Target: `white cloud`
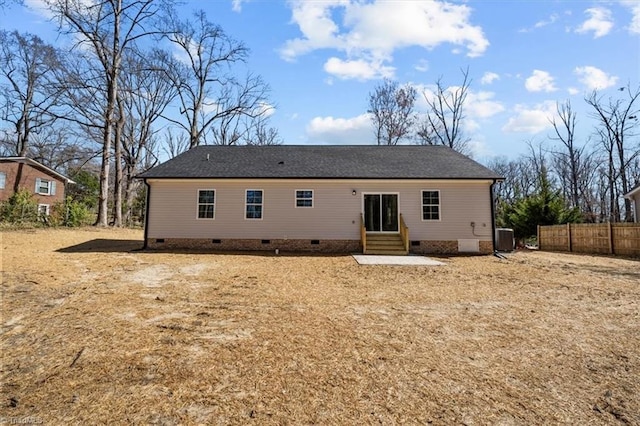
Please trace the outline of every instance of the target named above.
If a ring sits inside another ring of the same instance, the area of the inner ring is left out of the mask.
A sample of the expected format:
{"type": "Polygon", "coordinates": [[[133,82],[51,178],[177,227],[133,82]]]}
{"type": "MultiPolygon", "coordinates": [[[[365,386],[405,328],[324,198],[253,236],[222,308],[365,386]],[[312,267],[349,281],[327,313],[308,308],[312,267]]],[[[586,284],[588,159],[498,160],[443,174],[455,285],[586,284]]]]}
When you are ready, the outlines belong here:
{"type": "Polygon", "coordinates": [[[502,129],[505,133],[524,133],[535,134],[546,130],[551,127],[550,119],[556,115],[556,105],[554,101],[546,101],[531,108],[521,104],[516,105],[514,109],[517,114],[510,118],[507,123],[502,129]]]}
{"type": "Polygon", "coordinates": [[[487,145],[485,140],[483,136],[477,135],[473,135],[469,141],[468,146],[471,152],[471,158],[481,158],[490,156],[493,154],[487,145]]]}
{"type": "Polygon", "coordinates": [[[280,51],[281,56],[286,60],[293,60],[297,56],[307,53],[316,49],[329,48],[340,44],[341,42],[337,34],[339,31],[338,25],[334,23],[331,17],[331,8],[339,6],[345,2],[341,0],[328,1],[324,2],[298,2],[290,3],[292,10],[292,22],[297,24],[304,37],[287,41],[280,51]]]}
{"type": "MultiPolygon", "coordinates": [[[[259,102],[255,107],[252,112],[253,115],[263,114],[264,117],[269,117],[276,113],[276,108],[274,105],[267,102],[259,102]]],[[[208,114],[221,112],[221,108],[225,106],[215,101],[215,99],[211,98],[205,98],[202,108],[204,113],[208,114]]]]}
{"type": "Polygon", "coordinates": [[[379,61],[367,61],[363,59],[355,60],[348,60],[344,61],[336,57],[332,57],[324,64],[324,71],[341,79],[350,79],[365,80],[385,78],[389,78],[393,77],[395,69],[389,66],[385,66],[379,61]]]}
{"type": "Polygon", "coordinates": [[[272,104],[262,101],[264,102],[259,102],[254,112],[257,114],[261,114],[264,117],[268,117],[273,115],[276,111],[276,107],[272,104]]]}
{"type": "Polygon", "coordinates": [[[495,81],[500,79],[500,77],[497,73],[491,72],[485,72],[482,77],[480,81],[482,85],[487,85],[491,84],[495,81]]]}
{"type": "Polygon", "coordinates": [[[621,3],[630,9],[632,15],[632,19],[630,24],[628,28],[629,32],[633,34],[640,34],[640,3],[636,0],[622,0],[621,3]]]}
{"type": "Polygon", "coordinates": [[[232,10],[235,12],[240,13],[242,10],[242,4],[247,2],[251,0],[232,0],[232,10]]]}
{"type": "MultiPolygon", "coordinates": [[[[470,89],[468,89],[463,108],[466,121],[475,120],[479,120],[489,118],[505,110],[503,105],[494,99],[495,93],[487,91],[482,91],[476,92],[470,89]]],[[[428,109],[427,99],[434,99],[436,89],[436,85],[428,85],[412,84],[418,94],[416,101],[416,110],[420,113],[426,113],[428,109]]],[[[451,96],[452,93],[461,88],[458,86],[451,86],[445,89],[446,96],[451,96]]],[[[472,123],[471,126],[474,127],[476,125],[472,123]]]]}
{"type": "Polygon", "coordinates": [[[418,61],[418,62],[414,67],[417,71],[421,72],[425,72],[429,70],[429,63],[427,60],[423,59],[422,59],[418,61]]]}
{"type": "Polygon", "coordinates": [[[574,87],[569,87],[567,90],[570,95],[576,95],[580,93],[579,89],[578,89],[574,87]]]}
{"type": "Polygon", "coordinates": [[[576,32],[581,33],[593,32],[594,39],[607,35],[612,29],[614,24],[611,11],[608,9],[601,7],[593,7],[585,10],[585,14],[591,16],[576,29],[576,32]]]}
{"type": "Polygon", "coordinates": [[[469,91],[465,103],[465,109],[469,118],[474,118],[483,119],[491,117],[501,112],[505,109],[501,103],[493,99],[495,95],[493,92],[483,91],[477,92],[469,91]]]}
{"type": "Polygon", "coordinates": [[[46,0],[25,0],[24,3],[26,7],[35,13],[44,17],[48,19],[53,19],[54,15],[47,4],[46,0]]]}
{"type": "MultiPolygon", "coordinates": [[[[463,113],[465,117],[463,124],[465,134],[473,138],[478,138],[477,133],[488,120],[490,118],[506,110],[502,104],[494,99],[496,93],[485,91],[475,92],[469,88],[463,107],[463,113]]],[[[436,85],[426,85],[414,84],[413,86],[418,93],[416,104],[416,109],[419,115],[419,120],[425,120],[428,109],[428,105],[426,99],[433,99],[435,95],[436,85]]],[[[448,96],[453,92],[460,89],[459,85],[446,88],[445,92],[448,96]]],[[[471,149],[476,153],[481,153],[481,150],[471,149]]]]}
{"type": "Polygon", "coordinates": [[[633,10],[633,17],[629,29],[631,33],[640,34],[640,5],[636,5],[632,10],[633,10]]]}
{"type": "Polygon", "coordinates": [[[532,75],[525,80],[525,85],[526,89],[530,92],[552,92],[558,90],[554,85],[553,78],[548,72],[540,70],[534,70],[532,75]]]}
{"type": "Polygon", "coordinates": [[[297,57],[318,49],[334,49],[345,54],[344,63],[365,60],[369,62],[389,63],[395,50],[412,46],[416,46],[431,49],[446,43],[465,48],[469,57],[481,56],[489,45],[481,27],[470,24],[471,8],[463,5],[431,1],[426,2],[410,1],[400,2],[382,1],[364,2],[356,0],[329,0],[320,2],[314,1],[294,0],[289,3],[292,10],[292,22],[297,24],[302,34],[300,38],[288,40],[280,50],[281,57],[286,60],[292,60],[297,57]],[[340,21],[337,16],[343,17],[340,21]]]}
{"type": "Polygon", "coordinates": [[[554,23],[559,19],[559,15],[557,13],[553,13],[547,18],[549,19],[539,21],[534,24],[533,27],[520,29],[518,32],[523,33],[527,33],[532,31],[535,29],[541,28],[550,25],[554,23]]]}
{"type": "Polygon", "coordinates": [[[370,114],[366,113],[352,118],[314,117],[307,126],[306,132],[310,142],[320,144],[370,144],[375,143],[371,119],[370,114]]]}
{"type": "MultiPolygon", "coordinates": [[[[49,0],[24,0],[24,4],[29,10],[45,18],[51,19],[55,18],[53,10],[56,3],[49,0]]],[[[83,14],[86,15],[96,14],[96,9],[91,7],[98,5],[97,0],[76,0],[73,7],[78,6],[84,8],[83,14]]]]}
{"type": "Polygon", "coordinates": [[[584,84],[587,90],[599,90],[608,88],[616,84],[618,80],[618,77],[609,75],[605,72],[593,66],[584,66],[582,67],[575,67],[574,73],[579,77],[579,81],[584,84]]]}
{"type": "Polygon", "coordinates": [[[541,28],[545,26],[551,25],[557,21],[559,17],[558,14],[554,13],[546,20],[537,21],[533,28],[541,28]]]}
{"type": "Polygon", "coordinates": [[[473,138],[471,142],[477,142],[479,143],[470,143],[473,152],[478,155],[482,153],[480,148],[481,144],[477,140],[479,137],[478,132],[486,121],[491,117],[504,111],[504,106],[499,102],[494,100],[495,93],[485,91],[477,92],[469,91],[464,106],[464,111],[465,119],[463,123],[465,133],[473,138]]]}
{"type": "Polygon", "coordinates": [[[176,44],[172,44],[172,52],[173,58],[182,63],[189,66],[191,65],[191,58],[197,57],[201,46],[192,40],[190,40],[187,47],[188,49],[188,53],[184,48],[180,47],[176,44]]]}
{"type": "Polygon", "coordinates": [[[203,103],[202,107],[202,111],[207,114],[211,113],[215,113],[218,112],[221,107],[219,103],[217,103],[214,99],[210,98],[206,98],[203,103]]]}

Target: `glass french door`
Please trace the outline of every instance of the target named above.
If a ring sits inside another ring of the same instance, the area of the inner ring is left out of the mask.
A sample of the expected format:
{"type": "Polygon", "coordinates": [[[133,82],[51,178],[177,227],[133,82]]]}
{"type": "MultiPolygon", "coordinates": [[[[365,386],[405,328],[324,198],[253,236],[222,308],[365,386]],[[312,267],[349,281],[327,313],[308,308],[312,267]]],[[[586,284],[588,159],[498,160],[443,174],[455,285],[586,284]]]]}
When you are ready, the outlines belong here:
{"type": "Polygon", "coordinates": [[[398,232],[398,194],[364,194],[364,209],[365,227],[367,232],[398,232]]]}

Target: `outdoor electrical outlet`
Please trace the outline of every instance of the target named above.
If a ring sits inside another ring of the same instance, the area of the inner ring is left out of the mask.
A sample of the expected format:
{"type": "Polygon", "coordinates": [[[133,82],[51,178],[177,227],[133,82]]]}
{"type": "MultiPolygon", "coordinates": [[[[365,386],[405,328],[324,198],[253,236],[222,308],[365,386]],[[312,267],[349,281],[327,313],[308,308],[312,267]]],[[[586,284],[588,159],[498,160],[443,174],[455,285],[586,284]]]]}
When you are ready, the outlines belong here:
{"type": "Polygon", "coordinates": [[[471,222],[470,225],[471,227],[475,227],[475,222],[471,222]]]}

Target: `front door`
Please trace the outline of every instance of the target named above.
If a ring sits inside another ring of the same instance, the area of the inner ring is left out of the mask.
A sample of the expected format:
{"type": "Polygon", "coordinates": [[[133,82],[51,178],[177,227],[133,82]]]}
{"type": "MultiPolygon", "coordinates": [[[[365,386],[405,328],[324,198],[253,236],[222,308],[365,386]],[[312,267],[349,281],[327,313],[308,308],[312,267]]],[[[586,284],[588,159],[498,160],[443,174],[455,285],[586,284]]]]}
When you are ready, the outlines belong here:
{"type": "Polygon", "coordinates": [[[367,232],[398,232],[398,194],[364,194],[364,208],[365,228],[367,232]]]}

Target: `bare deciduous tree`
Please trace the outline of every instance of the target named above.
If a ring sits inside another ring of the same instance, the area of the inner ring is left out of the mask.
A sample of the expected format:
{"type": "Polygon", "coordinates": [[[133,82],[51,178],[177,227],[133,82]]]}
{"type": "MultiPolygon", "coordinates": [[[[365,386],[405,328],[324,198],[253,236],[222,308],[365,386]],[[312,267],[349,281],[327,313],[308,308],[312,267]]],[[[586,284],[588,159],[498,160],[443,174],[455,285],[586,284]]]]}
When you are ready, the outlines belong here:
{"type": "MultiPolygon", "coordinates": [[[[122,168],[120,181],[124,186],[121,190],[115,184],[115,190],[124,193],[124,197],[120,196],[120,206],[117,197],[114,203],[116,211],[124,210],[122,221],[129,224],[131,220],[131,210],[138,183],[135,178],[138,173],[145,171],[146,161],[149,157],[149,150],[154,149],[153,142],[158,131],[154,126],[176,94],[173,86],[165,73],[161,69],[161,52],[155,51],[146,57],[138,54],[128,55],[124,58],[123,63],[126,72],[121,73],[118,96],[119,116],[123,118],[121,137],[116,139],[121,149],[121,160],[122,168]]],[[[116,157],[116,165],[120,164],[116,157]]]]}
{"type": "Polygon", "coordinates": [[[6,7],[12,3],[19,5],[21,5],[24,3],[23,0],[0,0],[0,10],[4,9],[6,7]]]}
{"type": "Polygon", "coordinates": [[[189,150],[189,140],[188,136],[184,133],[175,134],[170,126],[163,134],[163,140],[161,144],[163,152],[167,156],[171,159],[189,150]]]}
{"type": "Polygon", "coordinates": [[[460,86],[445,87],[442,78],[438,79],[433,93],[427,92],[423,93],[428,106],[427,118],[419,126],[417,133],[419,142],[423,144],[436,145],[444,145],[464,154],[469,154],[469,138],[465,136],[462,127],[465,118],[464,107],[471,81],[469,77],[469,69],[462,70],[463,80],[460,86]]]}
{"type": "Polygon", "coordinates": [[[243,79],[237,78],[234,66],[244,63],[248,55],[248,48],[242,43],[229,37],[220,26],[209,22],[204,11],[199,11],[194,14],[194,20],[181,20],[174,15],[170,16],[166,21],[165,37],[179,49],[179,61],[170,61],[166,68],[177,90],[182,120],[166,115],[166,119],[184,129],[189,135],[190,148],[197,146],[203,142],[205,134],[219,121],[224,120],[219,135],[224,137],[224,144],[235,143],[236,135],[229,131],[228,125],[233,124],[236,117],[253,118],[262,113],[258,106],[267,100],[268,87],[259,76],[249,74],[243,79]]]}
{"type": "Polygon", "coordinates": [[[58,18],[60,27],[63,31],[76,37],[77,41],[76,48],[89,53],[99,65],[103,82],[101,99],[105,102],[101,105],[102,117],[102,150],[98,214],[96,224],[100,226],[108,226],[109,173],[112,145],[117,117],[117,100],[119,77],[121,71],[123,54],[137,40],[151,33],[144,27],[159,11],[161,3],[150,0],[105,0],[95,3],[78,0],[45,0],[53,14],[58,18]]]}
{"type": "Polygon", "coordinates": [[[246,145],[281,145],[283,142],[277,129],[269,126],[266,117],[261,117],[258,119],[253,121],[251,126],[246,133],[244,137],[244,141],[246,145]]]}
{"type": "Polygon", "coordinates": [[[570,202],[570,207],[578,207],[585,212],[592,210],[587,203],[587,195],[594,170],[592,168],[593,163],[590,158],[592,154],[586,151],[587,144],[579,145],[575,136],[577,116],[569,100],[556,104],[557,116],[550,120],[556,134],[550,139],[561,142],[562,150],[556,150],[552,152],[556,169],[565,198],[570,202]]]}
{"type": "Polygon", "coordinates": [[[48,126],[34,136],[31,141],[27,156],[55,170],[64,170],[73,165],[85,163],[97,157],[98,153],[94,150],[80,138],[78,136],[74,128],[70,128],[67,126],[57,125],[55,126],[48,126]]]}
{"type": "Polygon", "coordinates": [[[56,88],[56,84],[51,82],[51,76],[60,68],[59,53],[51,46],[42,41],[39,37],[31,34],[21,34],[16,31],[12,32],[0,31],[0,75],[6,83],[0,86],[0,120],[7,122],[11,125],[11,130],[7,131],[6,139],[13,139],[14,143],[13,155],[25,156],[28,151],[32,135],[52,125],[56,118],[51,112],[58,105],[59,92],[56,88]]]}
{"type": "Polygon", "coordinates": [[[415,120],[414,106],[417,92],[412,86],[407,85],[400,87],[398,83],[389,79],[384,79],[380,85],[376,86],[373,92],[369,94],[369,107],[368,112],[371,116],[375,132],[376,140],[378,145],[397,145],[399,141],[406,137],[411,133],[415,120]]]}
{"type": "MultiPolygon", "coordinates": [[[[584,99],[594,110],[593,114],[597,122],[596,133],[606,153],[606,173],[608,181],[609,209],[609,220],[613,222],[619,221],[622,217],[620,212],[619,203],[621,195],[629,191],[631,187],[629,170],[640,155],[640,144],[637,139],[635,131],[638,125],[638,115],[640,111],[636,103],[640,95],[640,88],[633,90],[629,86],[618,89],[627,95],[627,99],[615,99],[610,97],[606,104],[596,90],[584,99]]],[[[624,199],[624,221],[632,221],[631,201],[624,199]]]]}
{"type": "Polygon", "coordinates": [[[214,145],[237,145],[241,144],[252,145],[277,145],[281,144],[278,129],[268,126],[269,116],[270,112],[274,110],[274,106],[264,103],[255,106],[257,110],[248,116],[230,115],[219,119],[211,129],[210,133],[210,139],[214,145]]]}

